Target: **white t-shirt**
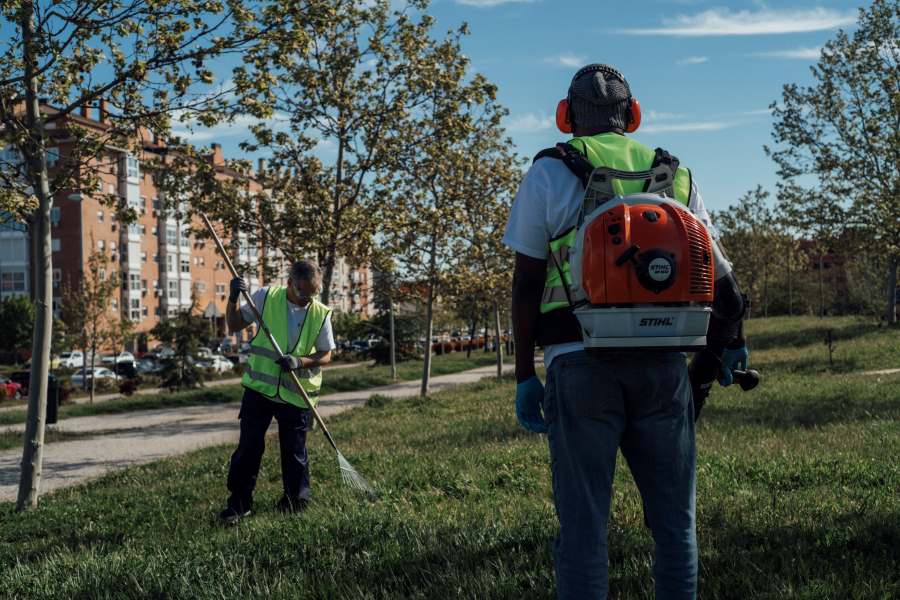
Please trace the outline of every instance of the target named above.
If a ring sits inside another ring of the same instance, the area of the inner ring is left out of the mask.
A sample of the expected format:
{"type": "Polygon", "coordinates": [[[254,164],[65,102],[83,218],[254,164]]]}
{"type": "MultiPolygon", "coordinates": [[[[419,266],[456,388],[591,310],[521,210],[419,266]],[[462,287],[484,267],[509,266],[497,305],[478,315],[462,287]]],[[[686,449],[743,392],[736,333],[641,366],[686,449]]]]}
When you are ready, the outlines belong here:
{"type": "MultiPolygon", "coordinates": [[[[523,178],[513,203],[503,240],[504,244],[514,251],[536,259],[548,259],[549,241],[575,225],[584,198],[584,188],[581,182],[562,161],[552,158],[542,158],[534,163],[523,178]]],[[[693,177],[688,208],[709,230],[714,239],[718,239],[718,234],[712,224],[693,177]]],[[[562,343],[544,347],[544,365],[548,368],[555,356],[584,349],[583,342],[562,343]]],[[[731,271],[731,266],[719,252],[714,252],[716,259],[716,273],[719,278],[731,271]]]]}
{"type": "MultiPolygon", "coordinates": [[[[288,325],[289,329],[288,348],[282,348],[282,352],[286,352],[296,344],[307,312],[307,307],[297,306],[288,300],[287,304],[288,310],[288,325]]],[[[336,349],[331,322],[331,314],[329,313],[316,340],[315,345],[316,350],[321,352],[336,349]]],[[[259,311],[263,314],[265,298],[268,290],[268,286],[255,290],[251,296],[254,303],[259,311]]],[[[240,308],[245,321],[249,323],[256,323],[249,305],[245,304],[240,308]]]]}

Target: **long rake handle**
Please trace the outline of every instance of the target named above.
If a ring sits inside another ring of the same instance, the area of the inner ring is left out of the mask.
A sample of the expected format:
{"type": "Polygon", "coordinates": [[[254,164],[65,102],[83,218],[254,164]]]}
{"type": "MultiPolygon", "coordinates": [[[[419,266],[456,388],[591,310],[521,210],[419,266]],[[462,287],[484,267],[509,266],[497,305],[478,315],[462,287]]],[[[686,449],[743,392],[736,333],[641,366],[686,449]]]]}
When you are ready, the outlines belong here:
{"type": "MultiPolygon", "coordinates": [[[[320,415],[303,388],[297,376],[293,371],[288,371],[304,400],[311,410],[314,417],[331,446],[339,453],[337,446],[320,415]]],[[[257,323],[263,331],[272,347],[279,355],[284,356],[276,340],[263,320],[248,291],[243,290],[242,295],[252,312],[257,323]]],[[[217,247],[233,277],[240,278],[219,237],[205,213],[200,211],[200,215],[213,238],[217,247]]]]}

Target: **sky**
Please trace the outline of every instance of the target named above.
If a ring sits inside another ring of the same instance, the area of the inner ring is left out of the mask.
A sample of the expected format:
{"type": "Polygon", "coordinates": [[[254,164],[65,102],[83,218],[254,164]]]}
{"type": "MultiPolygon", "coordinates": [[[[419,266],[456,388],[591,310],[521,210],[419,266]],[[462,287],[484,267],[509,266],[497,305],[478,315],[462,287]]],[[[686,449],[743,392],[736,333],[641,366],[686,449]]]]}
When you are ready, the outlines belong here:
{"type": "MultiPolygon", "coordinates": [[[[646,145],[665,148],[691,170],[709,209],[721,211],[758,184],[773,192],[777,178],[774,165],[764,152],[763,145],[771,143],[772,120],[768,106],[779,98],[786,83],[811,84],[810,68],[817,60],[820,47],[840,29],[852,31],[861,2],[791,0],[783,2],[692,0],[633,0],[629,2],[606,2],[583,0],[434,0],[428,12],[437,18],[436,31],[445,31],[467,21],[471,34],[463,40],[463,50],[470,59],[472,68],[499,86],[498,97],[510,112],[505,124],[521,155],[528,157],[567,138],[554,127],[556,103],[565,96],[571,76],[583,65],[601,61],[621,70],[642,107],[643,122],[634,137],[646,145]]],[[[246,135],[246,122],[193,133],[194,143],[220,142],[227,158],[246,156],[237,145],[246,135]]]]}

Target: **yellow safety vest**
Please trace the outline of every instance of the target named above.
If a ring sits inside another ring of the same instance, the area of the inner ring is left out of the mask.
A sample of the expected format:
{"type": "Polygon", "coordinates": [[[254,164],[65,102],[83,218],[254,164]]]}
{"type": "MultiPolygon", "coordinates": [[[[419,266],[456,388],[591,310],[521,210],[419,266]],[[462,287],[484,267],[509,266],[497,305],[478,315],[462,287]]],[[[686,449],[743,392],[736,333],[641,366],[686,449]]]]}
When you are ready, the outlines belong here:
{"type": "MultiPolygon", "coordinates": [[[[574,138],[567,143],[577,150],[590,164],[593,168],[605,167],[628,172],[637,172],[649,170],[656,156],[656,151],[634,140],[615,133],[604,133],[593,136],[574,138]]],[[[558,309],[568,307],[568,286],[572,283],[569,262],[569,250],[575,245],[577,232],[574,226],[550,240],[545,283],[540,309],[540,313],[545,314],[558,309]]],[[[690,170],[679,166],[675,174],[673,189],[676,200],[688,207],[691,187],[690,170]]],[[[640,181],[613,179],[613,190],[620,196],[642,192],[644,183],[640,181]]]]}
{"type": "MultiPolygon", "coordinates": [[[[282,351],[299,358],[311,354],[314,350],[316,340],[331,310],[316,299],[310,301],[297,341],[293,348],[288,349],[288,309],[287,288],[283,286],[271,286],[267,291],[262,313],[262,317],[282,351]]],[[[279,357],[260,327],[251,342],[248,364],[241,382],[244,387],[258,392],[270,398],[277,398],[301,408],[308,408],[290,375],[275,362],[279,357]]],[[[320,367],[295,371],[303,388],[314,406],[317,402],[322,382],[322,371],[320,367]]]]}

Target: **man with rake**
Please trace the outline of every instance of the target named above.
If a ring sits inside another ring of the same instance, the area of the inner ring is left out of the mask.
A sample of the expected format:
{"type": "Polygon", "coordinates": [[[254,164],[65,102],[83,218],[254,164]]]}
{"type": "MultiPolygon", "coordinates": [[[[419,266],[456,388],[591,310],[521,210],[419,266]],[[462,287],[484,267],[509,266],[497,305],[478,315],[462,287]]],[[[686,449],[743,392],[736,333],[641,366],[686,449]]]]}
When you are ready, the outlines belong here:
{"type": "MultiPolygon", "coordinates": [[[[331,323],[331,310],[316,299],[321,283],[320,269],[313,261],[301,260],[293,263],[286,286],[267,286],[255,291],[251,298],[280,348],[285,349],[283,357],[273,348],[259,326],[251,342],[250,353],[242,382],[245,389],[240,410],[240,436],[238,446],[231,457],[227,486],[231,494],[219,518],[224,524],[234,524],[251,514],[253,494],[265,445],[265,434],[274,416],[278,423],[283,487],[284,493],[275,507],[285,513],[300,512],[307,506],[310,496],[309,467],[306,446],[306,433],[310,428],[312,417],[310,410],[289,373],[293,370],[311,402],[316,403],[322,382],[322,366],[330,362],[331,352],[335,347],[331,323]]],[[[248,303],[238,308],[238,297],[247,290],[246,280],[238,277],[231,280],[226,320],[232,334],[254,323],[253,311],[248,303]]]]}

